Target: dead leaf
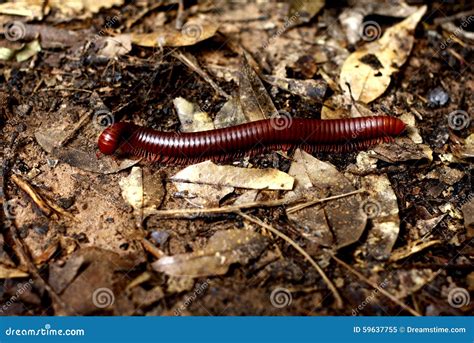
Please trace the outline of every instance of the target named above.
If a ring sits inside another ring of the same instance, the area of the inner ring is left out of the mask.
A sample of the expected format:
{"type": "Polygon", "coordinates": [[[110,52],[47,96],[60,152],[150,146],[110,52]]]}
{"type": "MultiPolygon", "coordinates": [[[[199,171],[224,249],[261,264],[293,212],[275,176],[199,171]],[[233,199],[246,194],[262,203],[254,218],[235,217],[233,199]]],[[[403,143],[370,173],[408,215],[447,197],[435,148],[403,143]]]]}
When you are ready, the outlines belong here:
{"type": "Polygon", "coordinates": [[[129,34],[125,34],[112,37],[107,37],[103,38],[96,44],[100,46],[98,53],[97,51],[97,56],[101,57],[110,58],[114,58],[114,57],[126,54],[131,51],[131,38],[129,34]]]}
{"type": "Polygon", "coordinates": [[[340,86],[348,99],[352,93],[353,99],[367,103],[373,101],[385,92],[390,83],[392,74],[396,72],[406,61],[411,51],[414,41],[414,32],[415,28],[427,10],[427,6],[422,6],[413,14],[401,22],[388,29],[381,38],[373,42],[367,44],[350,55],[345,61],[342,67],[340,75],[340,86]]]}
{"type": "MultiPolygon", "coordinates": [[[[84,248],[72,254],[63,266],[59,264],[50,264],[49,283],[67,305],[73,310],[75,315],[84,315],[106,310],[111,311],[121,294],[120,290],[125,289],[128,278],[123,276],[134,267],[136,262],[130,258],[126,259],[111,251],[95,248],[84,248]]],[[[53,305],[58,312],[57,304],[53,303],[53,305]]]]}
{"type": "Polygon", "coordinates": [[[22,278],[26,277],[30,274],[22,270],[0,264],[0,279],[5,279],[22,278]]]}
{"type": "Polygon", "coordinates": [[[429,146],[422,144],[416,144],[408,138],[401,137],[403,138],[397,138],[394,143],[386,143],[378,145],[368,152],[369,156],[377,158],[386,162],[391,163],[415,160],[422,160],[433,161],[433,153],[429,146]]]}
{"type": "Polygon", "coordinates": [[[178,97],[173,100],[174,105],[180,121],[182,130],[184,132],[196,132],[210,130],[214,129],[214,126],[212,120],[206,112],[200,110],[199,105],[192,103],[181,97],[178,97]]]}
{"type": "Polygon", "coordinates": [[[239,81],[239,96],[242,109],[248,121],[253,121],[265,119],[273,115],[278,115],[278,112],[258,75],[250,65],[246,56],[243,56],[240,76],[239,81]]]}
{"type": "Polygon", "coordinates": [[[265,76],[264,80],[272,85],[284,90],[290,93],[301,97],[306,100],[316,102],[318,103],[322,101],[326,93],[327,87],[326,81],[318,80],[301,80],[284,78],[280,78],[272,76],[265,76]]]}
{"type": "Polygon", "coordinates": [[[293,25],[309,22],[325,5],[325,0],[290,0],[290,6],[288,16],[293,19],[293,25]]]}
{"type": "Polygon", "coordinates": [[[245,188],[256,189],[283,190],[292,190],[294,179],[287,174],[276,169],[254,169],[242,168],[231,166],[222,166],[214,164],[212,161],[207,161],[187,167],[176,174],[170,179],[180,182],[187,182],[211,185],[245,188]]]}
{"type": "Polygon", "coordinates": [[[132,43],[140,46],[149,47],[173,47],[190,46],[214,36],[218,28],[218,23],[207,23],[193,22],[191,21],[184,25],[180,31],[165,26],[162,30],[150,33],[132,33],[131,35],[132,43]]]}
{"type": "Polygon", "coordinates": [[[214,185],[199,184],[182,182],[174,182],[173,184],[177,189],[180,195],[182,195],[187,202],[196,207],[202,208],[213,207],[218,207],[222,199],[234,191],[234,187],[214,185]]]}
{"type": "MultiPolygon", "coordinates": [[[[361,197],[356,195],[329,202],[323,206],[316,206],[308,207],[295,211],[291,207],[287,208],[287,216],[294,225],[302,230],[302,235],[308,239],[324,246],[330,246],[334,245],[338,248],[351,244],[358,240],[364,231],[367,219],[360,209],[361,197]]],[[[298,149],[295,153],[289,174],[294,177],[296,182],[295,189],[285,195],[285,199],[291,199],[295,197],[302,197],[323,198],[327,196],[341,194],[354,191],[355,187],[331,164],[319,160],[307,153],[298,149]]]]}
{"type": "Polygon", "coordinates": [[[41,20],[43,17],[43,10],[44,0],[16,0],[0,4],[0,14],[20,16],[26,17],[29,19],[36,19],[41,20]]]}
{"type": "Polygon", "coordinates": [[[189,254],[180,254],[172,256],[166,256],[153,263],[152,266],[156,271],[163,272],[169,275],[178,276],[199,277],[213,275],[222,275],[226,273],[231,264],[237,263],[244,265],[261,254],[267,245],[266,239],[258,233],[251,231],[232,229],[233,230],[220,231],[213,235],[203,249],[189,254]]]}
{"type": "Polygon", "coordinates": [[[369,175],[361,179],[361,186],[366,189],[368,194],[368,199],[361,203],[360,209],[367,217],[371,219],[372,225],[367,238],[366,243],[362,249],[371,257],[380,260],[388,259],[399,233],[400,227],[400,222],[397,198],[386,175],[369,175]]]}
{"type": "Polygon", "coordinates": [[[222,128],[234,126],[242,124],[246,122],[247,120],[243,112],[239,99],[232,97],[226,102],[216,115],[214,120],[214,124],[215,128],[222,128]]]}

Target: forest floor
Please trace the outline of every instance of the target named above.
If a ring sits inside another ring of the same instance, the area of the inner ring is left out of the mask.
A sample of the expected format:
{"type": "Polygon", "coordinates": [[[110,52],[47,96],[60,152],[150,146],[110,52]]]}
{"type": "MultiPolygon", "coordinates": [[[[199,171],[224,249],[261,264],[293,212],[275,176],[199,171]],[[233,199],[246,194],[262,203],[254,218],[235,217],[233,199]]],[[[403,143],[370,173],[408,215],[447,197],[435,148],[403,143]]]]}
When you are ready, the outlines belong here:
{"type": "Polygon", "coordinates": [[[0,4],[0,20],[4,30],[0,40],[0,117],[2,230],[0,234],[0,312],[9,315],[473,315],[474,267],[474,203],[472,183],[474,150],[472,111],[474,104],[474,6],[469,1],[301,1],[186,1],[183,7],[176,1],[150,1],[98,0],[79,8],[68,1],[44,6],[40,0],[0,4]],[[123,120],[163,131],[201,131],[276,116],[287,124],[295,118],[333,119],[377,115],[396,116],[408,125],[402,136],[366,150],[338,154],[273,151],[216,164],[209,162],[182,166],[98,153],[98,136],[109,125],[123,120]]]}

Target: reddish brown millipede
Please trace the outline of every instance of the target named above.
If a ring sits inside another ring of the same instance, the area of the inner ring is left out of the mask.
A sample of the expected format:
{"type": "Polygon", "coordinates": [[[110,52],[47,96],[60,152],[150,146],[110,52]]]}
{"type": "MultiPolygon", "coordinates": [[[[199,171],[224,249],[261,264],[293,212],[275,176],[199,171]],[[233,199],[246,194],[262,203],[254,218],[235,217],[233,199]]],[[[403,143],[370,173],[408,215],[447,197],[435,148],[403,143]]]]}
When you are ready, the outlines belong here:
{"type": "Polygon", "coordinates": [[[103,154],[112,154],[116,152],[129,155],[148,158],[153,161],[170,162],[178,164],[193,163],[208,159],[222,161],[247,155],[254,155],[270,149],[281,149],[286,150],[292,147],[300,147],[309,152],[343,152],[364,149],[381,142],[386,142],[398,135],[405,129],[405,124],[399,119],[387,116],[327,120],[290,118],[282,125],[278,118],[255,121],[231,127],[206,131],[189,133],[175,132],[162,132],[125,122],[116,123],[105,129],[98,139],[98,147],[103,154]]]}

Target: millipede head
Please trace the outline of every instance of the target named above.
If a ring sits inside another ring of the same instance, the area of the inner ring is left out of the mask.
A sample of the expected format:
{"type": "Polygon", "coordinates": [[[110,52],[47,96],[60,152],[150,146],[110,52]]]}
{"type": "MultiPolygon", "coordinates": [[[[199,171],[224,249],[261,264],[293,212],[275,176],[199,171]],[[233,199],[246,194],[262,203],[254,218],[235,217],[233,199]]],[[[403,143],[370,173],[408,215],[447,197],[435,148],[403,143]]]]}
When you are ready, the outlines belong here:
{"type": "Polygon", "coordinates": [[[125,131],[128,123],[116,123],[108,127],[103,131],[99,137],[98,142],[98,148],[103,154],[110,155],[116,152],[116,151],[120,146],[125,135],[125,131]]]}

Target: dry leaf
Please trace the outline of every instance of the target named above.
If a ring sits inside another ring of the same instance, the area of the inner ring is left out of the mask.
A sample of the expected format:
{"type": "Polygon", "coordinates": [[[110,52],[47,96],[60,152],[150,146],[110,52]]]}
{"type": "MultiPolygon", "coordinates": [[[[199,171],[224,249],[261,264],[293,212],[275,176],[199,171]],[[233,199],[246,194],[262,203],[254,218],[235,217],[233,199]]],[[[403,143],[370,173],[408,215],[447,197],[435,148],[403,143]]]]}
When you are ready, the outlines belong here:
{"type": "Polygon", "coordinates": [[[265,76],[264,80],[272,85],[284,90],[294,95],[300,96],[304,99],[309,101],[318,102],[318,103],[322,101],[327,89],[327,83],[321,80],[301,80],[284,78],[280,78],[272,76],[265,76]]]}
{"type": "Polygon", "coordinates": [[[184,132],[196,132],[210,130],[214,129],[214,126],[212,120],[206,112],[200,110],[197,104],[194,104],[181,97],[173,99],[173,103],[176,109],[181,125],[181,130],[184,132]]]}
{"type": "Polygon", "coordinates": [[[164,257],[153,263],[152,266],[156,271],[163,272],[169,275],[178,276],[199,277],[213,275],[222,275],[226,273],[230,265],[237,263],[244,265],[261,254],[267,244],[266,239],[258,233],[251,231],[232,229],[233,230],[220,231],[213,235],[203,249],[192,253],[164,257]]]}
{"type": "Polygon", "coordinates": [[[0,264],[0,279],[5,279],[22,278],[26,277],[30,274],[22,270],[6,266],[0,264]]]}
{"type": "Polygon", "coordinates": [[[235,187],[241,188],[279,190],[292,190],[294,179],[287,174],[276,169],[252,169],[229,166],[222,166],[214,164],[212,161],[206,161],[187,167],[176,174],[170,179],[180,182],[187,182],[211,185],[235,187]]]}
{"type": "Polygon", "coordinates": [[[30,19],[36,19],[41,20],[43,17],[43,10],[44,0],[15,0],[17,1],[12,1],[0,4],[0,14],[20,16],[28,17],[26,18],[30,19]]]}
{"type": "Polygon", "coordinates": [[[214,36],[218,28],[216,23],[187,22],[180,31],[167,27],[164,28],[160,31],[149,33],[131,33],[131,39],[134,44],[146,47],[173,47],[190,46],[214,36]]]}
{"type": "Polygon", "coordinates": [[[363,249],[370,257],[381,260],[388,259],[399,233],[400,227],[399,212],[398,207],[397,198],[386,175],[371,175],[364,177],[361,181],[362,187],[364,187],[369,195],[368,199],[363,202],[361,207],[362,211],[367,217],[371,219],[372,227],[369,232],[366,243],[363,249]]]}
{"type": "Polygon", "coordinates": [[[292,25],[309,22],[325,5],[325,0],[291,0],[290,2],[289,15],[290,19],[294,17],[292,25]]]}
{"type": "Polygon", "coordinates": [[[93,0],[49,0],[48,3],[51,8],[57,9],[66,16],[71,17],[75,16],[84,12],[87,14],[94,13],[98,13],[101,9],[106,8],[110,8],[114,6],[118,6],[123,4],[125,0],[99,0],[101,1],[93,0]]]}
{"type": "Polygon", "coordinates": [[[114,57],[126,54],[131,51],[131,38],[129,34],[125,34],[112,37],[106,37],[100,40],[97,44],[101,47],[97,53],[97,56],[101,57],[110,58],[114,58],[114,57]]]}
{"type": "Polygon", "coordinates": [[[350,55],[345,61],[342,67],[340,77],[340,85],[347,97],[350,97],[351,92],[354,99],[366,103],[373,101],[385,92],[390,83],[392,74],[397,71],[406,61],[411,51],[414,41],[414,30],[426,11],[427,7],[423,5],[413,14],[401,22],[388,29],[380,39],[365,45],[350,55]]]}
{"type": "Polygon", "coordinates": [[[214,120],[214,124],[215,128],[222,128],[234,126],[242,124],[247,121],[242,109],[240,101],[237,98],[233,97],[227,101],[216,115],[214,120]]]}
{"type": "MultiPolygon", "coordinates": [[[[339,248],[350,244],[358,240],[364,231],[367,219],[360,209],[361,199],[359,194],[329,202],[322,206],[315,206],[294,210],[298,207],[287,207],[287,215],[291,222],[302,230],[302,235],[310,240],[325,246],[330,246],[334,245],[339,248]]],[[[287,193],[285,199],[300,197],[323,198],[330,195],[336,195],[351,192],[355,190],[354,186],[331,164],[319,160],[307,153],[298,149],[295,153],[289,174],[295,177],[296,184],[294,191],[287,193]]]]}
{"type": "Polygon", "coordinates": [[[253,121],[265,119],[273,115],[277,115],[278,112],[271,99],[262,82],[257,74],[250,65],[246,56],[243,56],[240,76],[239,81],[239,96],[242,109],[248,121],[253,121]]]}
{"type": "Polygon", "coordinates": [[[374,157],[389,163],[401,162],[405,161],[426,159],[428,161],[433,161],[433,153],[429,146],[422,144],[416,144],[408,138],[403,137],[401,138],[397,138],[394,143],[389,143],[379,144],[369,151],[369,156],[374,157]]]}

